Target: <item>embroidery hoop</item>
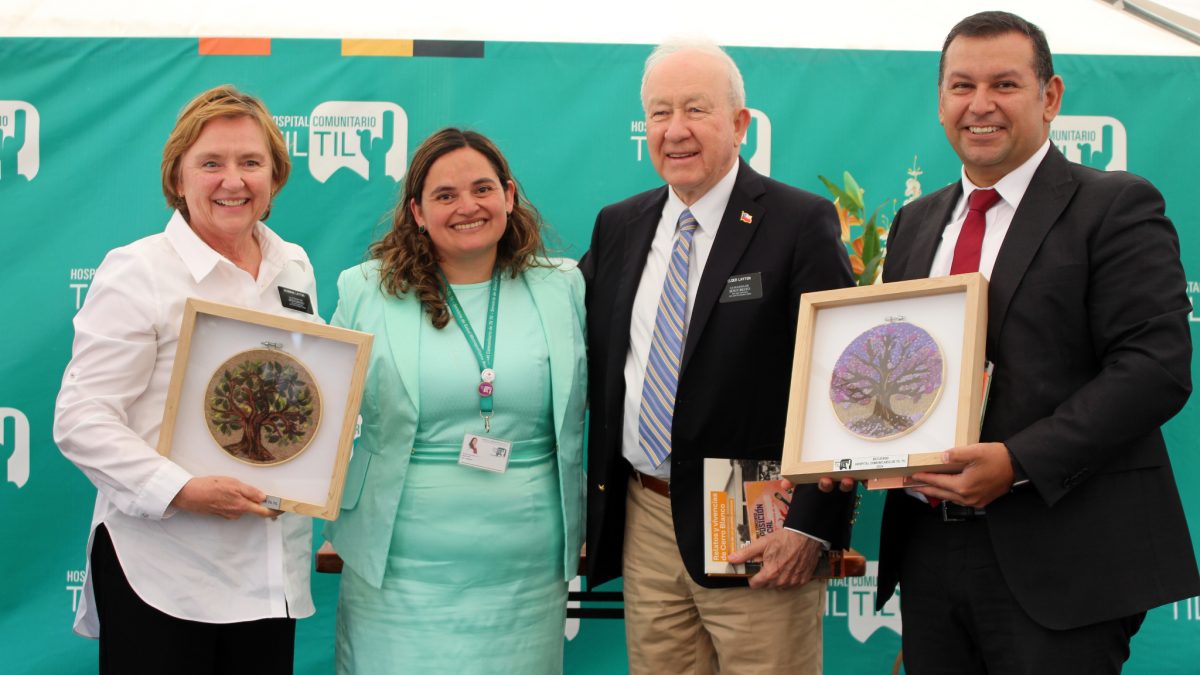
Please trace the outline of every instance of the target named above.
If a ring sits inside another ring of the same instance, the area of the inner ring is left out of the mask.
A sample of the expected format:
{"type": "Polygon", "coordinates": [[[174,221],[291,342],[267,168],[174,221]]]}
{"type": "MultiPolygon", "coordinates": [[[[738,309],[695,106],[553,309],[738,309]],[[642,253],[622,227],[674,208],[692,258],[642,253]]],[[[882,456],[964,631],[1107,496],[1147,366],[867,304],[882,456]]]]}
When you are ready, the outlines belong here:
{"type": "Polygon", "coordinates": [[[307,366],[297,357],[284,351],[282,343],[265,341],[260,346],[239,352],[227,358],[213,372],[208,381],[202,401],[202,417],[212,438],[219,448],[231,458],[241,463],[257,467],[277,466],[289,462],[304,453],[316,436],[322,422],[323,400],[318,381],[307,366]],[[272,461],[256,461],[233,451],[228,446],[235,443],[239,430],[244,439],[247,430],[243,428],[227,434],[218,429],[210,406],[217,387],[223,379],[223,373],[255,359],[276,360],[295,369],[299,376],[312,394],[312,411],[298,443],[299,447],[293,451],[294,444],[282,444],[259,440],[265,450],[274,454],[284,451],[288,453],[285,457],[272,461]]]}
{"type": "MultiPolygon", "coordinates": [[[[931,332],[914,323],[907,321],[904,315],[891,315],[884,317],[883,323],[877,324],[853,337],[842,350],[837,359],[838,364],[848,357],[852,345],[869,334],[878,332],[890,325],[904,324],[918,331],[923,340],[927,340],[933,345],[939,370],[938,377],[938,384],[931,401],[920,409],[920,416],[904,428],[889,434],[874,436],[857,432],[851,425],[865,418],[861,417],[850,418],[846,412],[850,406],[835,401],[833,395],[838,371],[835,366],[830,384],[828,396],[831,408],[842,429],[855,437],[872,442],[884,442],[904,436],[914,431],[927,421],[940,402],[946,383],[947,368],[945,352],[942,346],[931,332]]],[[[878,405],[878,393],[870,398],[871,405],[878,405]]],[[[891,410],[890,401],[884,404],[891,410]]]]}

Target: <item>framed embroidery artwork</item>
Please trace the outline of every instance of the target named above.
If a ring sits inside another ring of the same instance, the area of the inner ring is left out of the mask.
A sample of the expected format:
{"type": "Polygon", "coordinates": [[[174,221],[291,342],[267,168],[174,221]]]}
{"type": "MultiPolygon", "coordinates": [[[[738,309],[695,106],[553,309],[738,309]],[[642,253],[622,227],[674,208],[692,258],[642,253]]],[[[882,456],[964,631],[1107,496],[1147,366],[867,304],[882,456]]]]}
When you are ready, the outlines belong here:
{"type": "Polygon", "coordinates": [[[195,475],[228,475],[268,493],[267,507],[331,520],[337,517],[345,474],[355,436],[365,374],[373,337],[368,334],[270,313],[190,298],[186,304],[157,450],[195,475]]]}
{"type": "Polygon", "coordinates": [[[784,445],[782,474],[794,482],[813,482],[823,476],[863,479],[907,475],[920,471],[953,471],[958,468],[940,463],[942,450],[976,442],[979,436],[985,368],[984,345],[986,334],[986,280],[978,273],[948,277],[899,282],[805,294],[801,300],[784,445]]]}

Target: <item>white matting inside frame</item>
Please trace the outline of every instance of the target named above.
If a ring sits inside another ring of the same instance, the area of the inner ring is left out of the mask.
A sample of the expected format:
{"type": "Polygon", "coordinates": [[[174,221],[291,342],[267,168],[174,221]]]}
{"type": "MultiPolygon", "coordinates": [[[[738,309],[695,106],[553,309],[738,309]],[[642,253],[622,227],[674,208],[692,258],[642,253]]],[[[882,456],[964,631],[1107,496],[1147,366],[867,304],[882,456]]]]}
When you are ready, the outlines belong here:
{"type": "Polygon", "coordinates": [[[939,451],[954,447],[962,366],[967,293],[954,292],[870,303],[821,308],[815,314],[807,398],[801,442],[806,462],[887,455],[903,455],[939,451]],[[852,340],[866,331],[885,322],[888,316],[903,316],[906,321],[922,328],[932,336],[941,348],[944,363],[943,386],[938,402],[919,426],[899,437],[874,441],[857,436],[846,429],[836,415],[829,395],[834,368],[839,357],[852,340]]]}
{"type": "Polygon", "coordinates": [[[324,505],[328,502],[343,422],[350,394],[351,376],[355,365],[356,345],[335,340],[255,324],[199,312],[196,316],[187,366],[182,386],[170,458],[195,475],[228,475],[258,488],[270,495],[316,505],[324,505]],[[295,458],[281,464],[258,466],[238,461],[224,451],[210,433],[204,417],[205,395],[209,381],[218,367],[233,355],[250,349],[261,348],[264,341],[281,344],[284,351],[301,361],[310,371],[319,385],[323,408],[320,425],[307,449],[295,458]]]}

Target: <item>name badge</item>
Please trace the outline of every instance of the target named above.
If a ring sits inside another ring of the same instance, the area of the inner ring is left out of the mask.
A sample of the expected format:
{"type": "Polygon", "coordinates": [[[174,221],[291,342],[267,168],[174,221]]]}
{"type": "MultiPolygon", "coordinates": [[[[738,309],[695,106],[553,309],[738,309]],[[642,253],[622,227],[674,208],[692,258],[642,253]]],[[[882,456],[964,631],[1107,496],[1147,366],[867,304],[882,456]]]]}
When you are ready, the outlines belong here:
{"type": "Polygon", "coordinates": [[[289,309],[310,314],[314,314],[311,298],[309,294],[280,286],[277,286],[283,308],[289,309]]]}
{"type": "Polygon", "coordinates": [[[734,275],[728,279],[723,292],[719,300],[720,303],[725,303],[761,299],[763,295],[761,277],[761,273],[756,272],[752,273],[734,275]]]}
{"type": "Polygon", "coordinates": [[[490,438],[474,434],[466,433],[464,437],[458,464],[497,473],[502,473],[506,471],[511,451],[512,443],[506,440],[490,438]]]}

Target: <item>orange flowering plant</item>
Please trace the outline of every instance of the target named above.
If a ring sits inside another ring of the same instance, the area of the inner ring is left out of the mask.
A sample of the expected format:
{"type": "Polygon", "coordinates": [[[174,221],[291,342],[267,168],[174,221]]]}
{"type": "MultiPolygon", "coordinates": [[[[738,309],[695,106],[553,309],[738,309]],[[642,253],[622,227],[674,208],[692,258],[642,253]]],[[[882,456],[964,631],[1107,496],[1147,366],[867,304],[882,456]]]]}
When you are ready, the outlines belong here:
{"type": "MultiPolygon", "coordinates": [[[[889,224],[897,209],[895,199],[887,200],[875,208],[869,218],[864,219],[866,205],[864,199],[865,191],[847,170],[843,175],[843,185],[839,187],[824,176],[817,176],[834,197],[834,203],[841,226],[841,238],[848,248],[848,254],[856,284],[862,286],[877,283],[886,254],[886,238],[889,224]],[[889,200],[892,206],[891,214],[880,215],[889,200]]],[[[913,165],[907,172],[909,177],[906,184],[904,205],[921,196],[919,177],[922,173],[915,157],[913,165]]]]}

